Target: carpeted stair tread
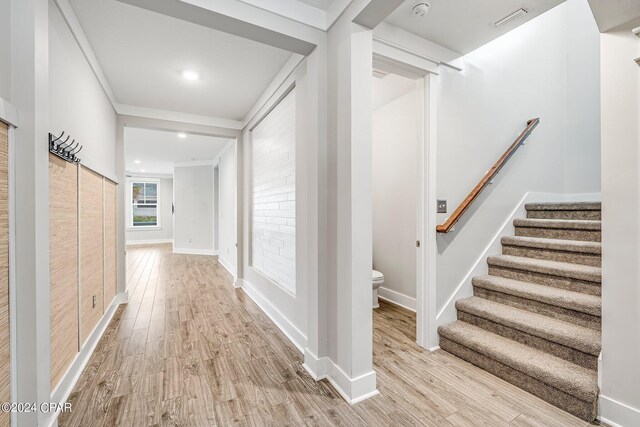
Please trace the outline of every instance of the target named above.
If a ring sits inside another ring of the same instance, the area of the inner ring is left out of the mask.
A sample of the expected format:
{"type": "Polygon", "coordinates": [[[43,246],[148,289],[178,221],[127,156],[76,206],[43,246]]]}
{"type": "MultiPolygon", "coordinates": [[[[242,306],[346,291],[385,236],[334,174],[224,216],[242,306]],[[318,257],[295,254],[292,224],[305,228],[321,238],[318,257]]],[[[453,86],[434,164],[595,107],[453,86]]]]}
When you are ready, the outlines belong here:
{"type": "Polygon", "coordinates": [[[571,291],[553,287],[495,276],[485,275],[472,278],[473,287],[474,286],[546,304],[576,311],[600,317],[601,315],[601,297],[584,293],[571,291]]]}
{"type": "Polygon", "coordinates": [[[532,248],[581,253],[599,255],[601,254],[602,246],[600,242],[581,241],[573,240],[554,239],[534,237],[514,236],[505,236],[501,238],[501,243],[504,245],[532,248]]]}
{"type": "Polygon", "coordinates": [[[586,402],[594,402],[598,396],[597,373],[549,354],[461,321],[438,327],[439,334],[448,339],[486,356],[568,394],[586,402]]]}
{"type": "Polygon", "coordinates": [[[601,202],[534,202],[525,204],[525,209],[529,211],[532,210],[551,210],[574,211],[583,211],[592,210],[596,211],[601,210],[601,202]]]}
{"type": "Polygon", "coordinates": [[[487,261],[490,266],[494,266],[532,272],[574,279],[597,283],[601,283],[601,268],[592,266],[532,258],[507,255],[488,256],[487,261]]]}
{"type": "Polygon", "coordinates": [[[513,222],[514,227],[533,228],[564,229],[569,230],[576,230],[601,231],[601,220],[579,220],[557,219],[545,219],[523,218],[516,218],[513,222]]]}
{"type": "Polygon", "coordinates": [[[599,355],[601,348],[601,335],[600,331],[584,327],[546,316],[527,311],[479,297],[471,297],[456,301],[456,307],[459,312],[461,311],[540,338],[595,356],[599,355]]]}

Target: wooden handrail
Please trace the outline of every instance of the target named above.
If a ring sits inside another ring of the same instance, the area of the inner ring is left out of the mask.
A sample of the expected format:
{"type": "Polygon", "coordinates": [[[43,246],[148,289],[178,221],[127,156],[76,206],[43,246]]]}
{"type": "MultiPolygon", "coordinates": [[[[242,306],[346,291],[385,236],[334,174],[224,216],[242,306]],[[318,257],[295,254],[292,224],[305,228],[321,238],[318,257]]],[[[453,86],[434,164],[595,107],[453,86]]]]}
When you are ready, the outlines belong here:
{"type": "Polygon", "coordinates": [[[440,233],[446,233],[450,232],[473,202],[493,179],[499,172],[515,152],[524,142],[531,133],[540,122],[540,118],[535,118],[527,121],[527,126],[524,130],[507,150],[484,176],[447,220],[442,224],[437,226],[436,231],[440,233]]]}

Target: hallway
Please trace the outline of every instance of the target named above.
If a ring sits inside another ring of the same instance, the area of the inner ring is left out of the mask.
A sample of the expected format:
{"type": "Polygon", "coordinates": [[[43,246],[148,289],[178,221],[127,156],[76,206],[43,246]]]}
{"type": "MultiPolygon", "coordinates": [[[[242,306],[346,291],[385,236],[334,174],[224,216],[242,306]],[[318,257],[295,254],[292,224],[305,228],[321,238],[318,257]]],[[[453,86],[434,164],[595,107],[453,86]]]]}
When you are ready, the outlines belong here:
{"type": "Polygon", "coordinates": [[[242,290],[235,290],[231,285],[232,278],[218,263],[215,257],[172,254],[170,245],[128,247],[127,259],[130,303],[119,308],[70,396],[73,412],[60,414],[59,426],[130,426],[327,425],[534,426],[584,426],[588,424],[499,379],[443,351],[427,352],[415,345],[415,314],[385,303],[374,314],[374,363],[381,395],[352,406],[348,405],[326,381],[314,382],[302,367],[302,355],[242,290]]]}

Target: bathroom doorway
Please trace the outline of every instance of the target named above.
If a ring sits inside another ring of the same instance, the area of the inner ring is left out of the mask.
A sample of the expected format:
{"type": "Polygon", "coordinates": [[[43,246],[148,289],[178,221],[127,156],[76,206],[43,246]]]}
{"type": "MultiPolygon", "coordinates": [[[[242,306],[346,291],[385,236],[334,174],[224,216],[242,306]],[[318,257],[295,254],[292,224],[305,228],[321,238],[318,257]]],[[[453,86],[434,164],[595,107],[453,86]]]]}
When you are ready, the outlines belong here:
{"type": "Polygon", "coordinates": [[[372,116],[372,307],[377,295],[381,308],[374,309],[374,330],[377,326],[376,319],[382,316],[395,319],[392,323],[399,326],[402,332],[424,348],[431,349],[435,347],[435,239],[436,206],[435,193],[435,127],[429,125],[435,122],[435,85],[437,77],[432,71],[376,53],[374,42],[372,86],[373,109],[372,116]]]}
{"type": "Polygon", "coordinates": [[[372,136],[372,200],[373,262],[372,281],[374,310],[387,316],[402,318],[403,329],[413,329],[408,332],[415,337],[415,318],[408,311],[416,313],[417,267],[418,170],[419,166],[418,155],[420,122],[419,111],[420,96],[416,79],[388,72],[374,67],[372,86],[373,105],[372,136]],[[378,302],[374,299],[377,292],[378,302]],[[407,316],[400,316],[404,311],[407,316]]]}

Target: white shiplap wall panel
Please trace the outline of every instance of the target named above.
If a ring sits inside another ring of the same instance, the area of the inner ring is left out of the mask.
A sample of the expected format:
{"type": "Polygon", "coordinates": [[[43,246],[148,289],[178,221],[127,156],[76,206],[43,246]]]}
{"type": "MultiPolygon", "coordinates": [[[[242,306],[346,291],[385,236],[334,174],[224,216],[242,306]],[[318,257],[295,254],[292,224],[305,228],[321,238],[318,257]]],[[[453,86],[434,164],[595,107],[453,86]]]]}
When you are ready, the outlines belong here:
{"type": "Polygon", "coordinates": [[[252,207],[251,211],[252,229],[251,263],[254,268],[289,291],[295,294],[295,243],[296,239],[295,216],[295,90],[293,90],[252,130],[252,207]]]}

